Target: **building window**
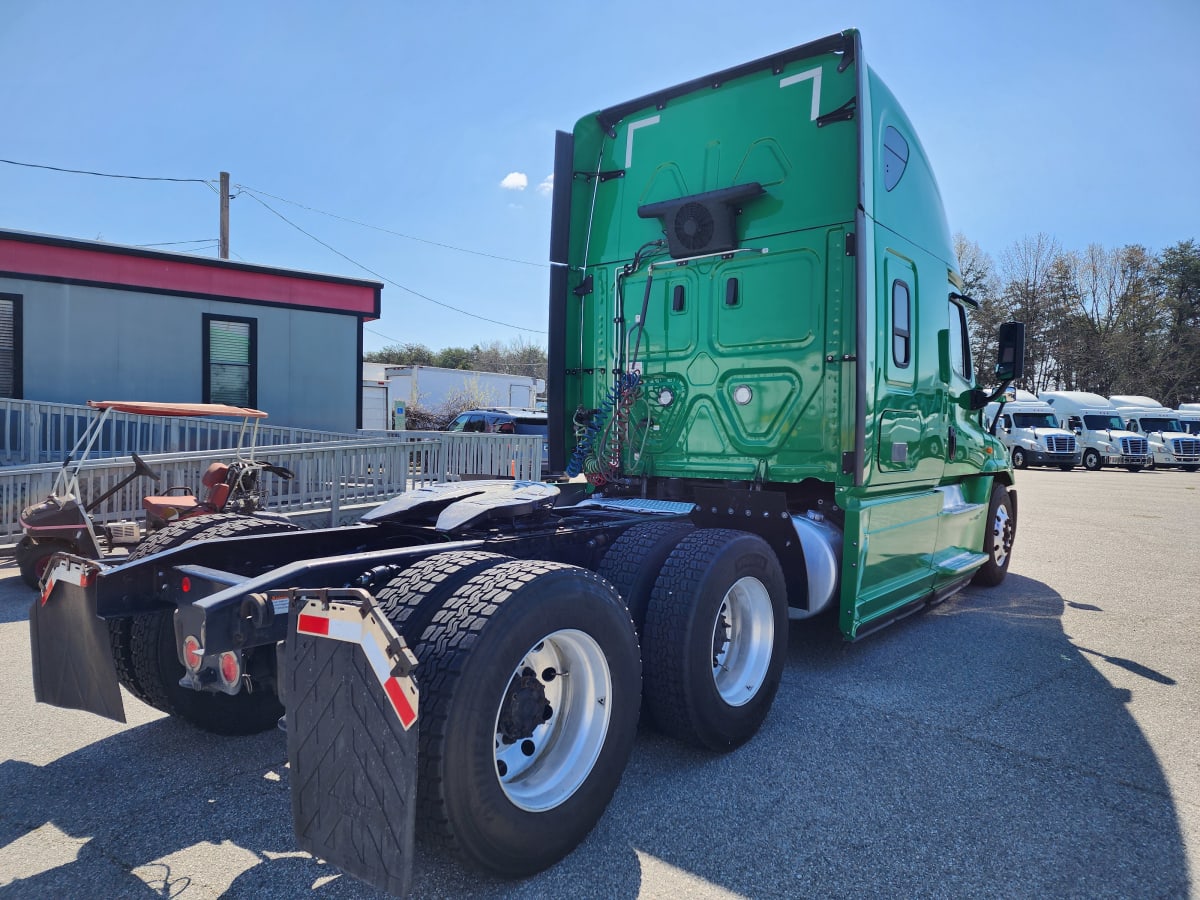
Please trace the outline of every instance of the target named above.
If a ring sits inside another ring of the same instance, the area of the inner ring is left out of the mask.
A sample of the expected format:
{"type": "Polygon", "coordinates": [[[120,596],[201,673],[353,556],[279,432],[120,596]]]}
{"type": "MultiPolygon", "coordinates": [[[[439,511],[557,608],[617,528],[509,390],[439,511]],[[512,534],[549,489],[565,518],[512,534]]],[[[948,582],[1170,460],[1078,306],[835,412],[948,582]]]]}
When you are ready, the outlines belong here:
{"type": "Polygon", "coordinates": [[[911,359],[911,341],[910,318],[911,306],[909,289],[906,283],[898,279],[892,282],[892,338],[893,362],[897,367],[904,368],[909,366],[911,359]]]}
{"type": "Polygon", "coordinates": [[[18,295],[0,294],[0,398],[23,398],[22,374],[22,298],[18,295]]]}
{"type": "Polygon", "coordinates": [[[257,355],[256,320],[247,318],[203,314],[203,358],[204,362],[203,393],[204,402],[221,403],[244,407],[257,407],[257,355]]]}

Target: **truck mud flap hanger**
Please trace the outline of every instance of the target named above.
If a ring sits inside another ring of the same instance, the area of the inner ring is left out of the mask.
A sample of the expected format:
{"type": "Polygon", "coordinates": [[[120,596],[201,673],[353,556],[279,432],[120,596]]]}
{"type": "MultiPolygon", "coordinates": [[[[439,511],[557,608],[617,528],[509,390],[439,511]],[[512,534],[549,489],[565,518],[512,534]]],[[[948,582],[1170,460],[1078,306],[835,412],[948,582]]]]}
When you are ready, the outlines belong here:
{"type": "Polygon", "coordinates": [[[292,590],[272,592],[271,600],[286,599],[290,608],[287,638],[279,647],[280,694],[286,710],[286,728],[294,830],[299,847],[362,880],[400,897],[410,893],[415,826],[418,691],[411,675],[417,660],[364,589],[292,590]]]}

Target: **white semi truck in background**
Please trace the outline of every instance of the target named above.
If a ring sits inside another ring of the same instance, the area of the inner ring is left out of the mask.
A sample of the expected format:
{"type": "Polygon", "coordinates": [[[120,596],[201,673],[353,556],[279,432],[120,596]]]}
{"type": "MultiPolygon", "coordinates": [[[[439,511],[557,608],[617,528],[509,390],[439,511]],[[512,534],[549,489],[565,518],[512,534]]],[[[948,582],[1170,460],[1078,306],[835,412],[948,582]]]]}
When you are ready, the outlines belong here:
{"type": "Polygon", "coordinates": [[[1029,466],[1056,466],[1067,472],[1081,463],[1081,450],[1074,434],[1060,427],[1053,408],[1030,392],[1019,390],[1006,403],[992,402],[985,407],[984,420],[1008,450],[1014,468],[1023,469],[1029,466]]]}
{"type": "Polygon", "coordinates": [[[1144,436],[1148,441],[1153,467],[1177,467],[1189,472],[1200,470],[1200,437],[1189,433],[1176,412],[1149,397],[1133,395],[1115,395],[1108,398],[1119,412],[1128,429],[1144,436]]]}
{"type": "Polygon", "coordinates": [[[1088,471],[1098,471],[1105,465],[1125,468],[1133,473],[1139,471],[1150,463],[1148,440],[1144,436],[1127,430],[1121,414],[1107,398],[1097,394],[1081,391],[1044,391],[1037,396],[1052,407],[1060,427],[1070,431],[1075,435],[1081,450],[1081,463],[1088,471]]]}
{"type": "Polygon", "coordinates": [[[1188,432],[1193,435],[1200,435],[1200,403],[1181,403],[1177,410],[1178,416],[1181,423],[1188,432]]]}

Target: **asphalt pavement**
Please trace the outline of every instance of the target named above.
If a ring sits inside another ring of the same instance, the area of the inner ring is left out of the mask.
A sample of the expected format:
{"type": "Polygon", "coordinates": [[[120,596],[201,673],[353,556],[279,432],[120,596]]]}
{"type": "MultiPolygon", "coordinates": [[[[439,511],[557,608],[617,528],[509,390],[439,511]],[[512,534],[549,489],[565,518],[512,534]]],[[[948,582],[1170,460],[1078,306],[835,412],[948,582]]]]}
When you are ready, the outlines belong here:
{"type": "MultiPolygon", "coordinates": [[[[728,756],[690,750],[643,727],[621,786],[597,828],[571,856],[535,878],[511,883],[484,876],[418,844],[414,888],[417,897],[1190,897],[1200,854],[1200,662],[1196,623],[1200,586],[1200,473],[1029,470],[1018,473],[1019,528],[1010,577],[997,589],[972,589],[855,644],[844,643],[829,621],[793,624],[783,685],[761,733],[728,756]]],[[[128,725],[33,702],[27,618],[32,596],[8,561],[0,578],[0,897],[373,898],[381,895],[296,849],[292,839],[285,748],[281,732],[231,740],[201,733],[125,697],[128,725]]]]}

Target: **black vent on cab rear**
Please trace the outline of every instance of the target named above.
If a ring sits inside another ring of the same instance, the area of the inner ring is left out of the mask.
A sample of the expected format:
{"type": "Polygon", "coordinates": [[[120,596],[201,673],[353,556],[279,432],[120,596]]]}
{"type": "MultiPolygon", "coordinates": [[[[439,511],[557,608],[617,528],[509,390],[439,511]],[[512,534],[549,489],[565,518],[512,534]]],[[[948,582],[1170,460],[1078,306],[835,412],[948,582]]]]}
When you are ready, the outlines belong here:
{"type": "Polygon", "coordinates": [[[678,209],[674,217],[674,236],[679,245],[693,252],[701,251],[712,242],[715,226],[712,212],[702,203],[691,202],[678,209]]]}
{"type": "Polygon", "coordinates": [[[738,248],[735,221],[742,204],[763,194],[764,190],[758,181],[641,206],[637,211],[640,218],[658,218],[662,221],[671,257],[679,258],[730,251],[738,248]]]}

